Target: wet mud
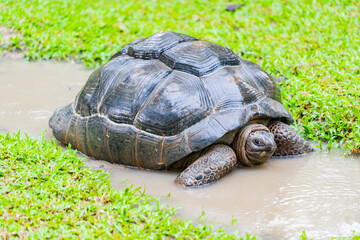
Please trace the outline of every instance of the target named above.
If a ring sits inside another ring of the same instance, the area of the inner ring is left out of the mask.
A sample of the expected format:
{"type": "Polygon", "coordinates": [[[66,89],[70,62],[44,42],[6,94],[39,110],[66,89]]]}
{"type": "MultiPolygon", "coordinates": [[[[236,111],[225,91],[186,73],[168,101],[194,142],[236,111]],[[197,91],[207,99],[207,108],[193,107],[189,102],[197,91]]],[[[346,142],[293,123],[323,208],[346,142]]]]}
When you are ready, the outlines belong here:
{"type": "MultiPolygon", "coordinates": [[[[254,234],[262,239],[298,239],[303,230],[306,230],[308,238],[323,239],[339,236],[350,236],[355,231],[360,232],[360,159],[351,157],[343,158],[343,152],[335,149],[330,152],[322,151],[299,158],[274,158],[261,167],[237,169],[213,185],[204,188],[183,190],[173,183],[179,172],[159,172],[130,168],[90,159],[85,159],[86,165],[98,169],[103,169],[111,173],[111,185],[118,189],[123,189],[129,186],[146,187],[146,193],[159,196],[162,203],[177,207],[179,218],[191,219],[196,223],[212,223],[229,231],[237,231],[241,236],[246,232],[254,234]]],[[[86,70],[79,66],[63,63],[50,63],[46,62],[34,63],[4,59],[0,59],[0,132],[22,132],[34,137],[46,129],[45,138],[51,139],[52,135],[48,125],[48,119],[56,108],[72,102],[92,71],[86,70]]]]}

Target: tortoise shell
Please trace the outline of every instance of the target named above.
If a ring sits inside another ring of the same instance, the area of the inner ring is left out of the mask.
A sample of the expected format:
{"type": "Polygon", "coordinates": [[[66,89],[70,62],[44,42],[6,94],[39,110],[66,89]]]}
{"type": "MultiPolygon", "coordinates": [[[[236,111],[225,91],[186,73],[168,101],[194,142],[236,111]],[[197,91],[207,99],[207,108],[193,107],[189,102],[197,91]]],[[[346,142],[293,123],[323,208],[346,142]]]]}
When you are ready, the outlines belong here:
{"type": "Polygon", "coordinates": [[[178,33],[163,31],[144,39],[137,40],[127,45],[112,57],[109,62],[95,71],[77,96],[74,103],[56,110],[49,123],[56,138],[65,144],[69,143],[74,147],[92,157],[126,165],[159,170],[169,168],[173,163],[218,141],[228,133],[235,132],[252,120],[261,119],[279,119],[287,123],[294,121],[281,103],[280,89],[269,75],[254,63],[241,59],[231,50],[225,47],[178,33]]]}

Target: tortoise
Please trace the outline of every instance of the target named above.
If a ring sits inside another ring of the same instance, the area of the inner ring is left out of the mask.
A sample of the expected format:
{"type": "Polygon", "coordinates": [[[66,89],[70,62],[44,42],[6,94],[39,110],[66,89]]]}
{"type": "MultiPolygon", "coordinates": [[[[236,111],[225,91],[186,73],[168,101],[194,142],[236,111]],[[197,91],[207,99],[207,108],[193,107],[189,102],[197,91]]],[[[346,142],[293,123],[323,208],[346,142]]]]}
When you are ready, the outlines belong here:
{"type": "Polygon", "coordinates": [[[281,103],[281,92],[274,79],[256,64],[238,57],[233,51],[220,45],[175,32],[162,31],[146,38],[133,41],[112,56],[108,62],[93,72],[73,103],[64,107],[56,109],[49,121],[54,136],[62,143],[68,144],[91,157],[129,166],[154,170],[177,169],[183,170],[174,182],[178,185],[188,187],[197,187],[215,182],[239,166],[249,167],[262,164],[274,156],[301,155],[312,151],[311,145],[300,136],[288,125],[293,122],[293,118],[281,103]]]}

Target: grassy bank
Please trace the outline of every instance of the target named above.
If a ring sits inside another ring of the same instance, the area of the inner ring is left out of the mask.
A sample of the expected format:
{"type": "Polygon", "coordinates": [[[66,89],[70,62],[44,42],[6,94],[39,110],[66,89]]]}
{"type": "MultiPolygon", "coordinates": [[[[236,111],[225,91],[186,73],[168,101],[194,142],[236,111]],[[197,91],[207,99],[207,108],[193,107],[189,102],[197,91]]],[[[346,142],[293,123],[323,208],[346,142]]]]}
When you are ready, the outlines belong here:
{"type": "MultiPolygon", "coordinates": [[[[288,81],[281,83],[284,104],[296,119],[296,126],[303,136],[317,140],[325,140],[336,145],[342,144],[349,153],[360,154],[359,97],[360,82],[359,27],[360,3],[356,1],[341,1],[249,0],[240,1],[245,5],[234,12],[227,12],[225,8],[229,1],[128,1],[102,0],[90,2],[83,0],[58,0],[50,1],[0,0],[0,26],[7,30],[0,31],[0,53],[22,51],[25,57],[30,60],[47,59],[63,59],[73,62],[85,63],[88,67],[94,67],[104,63],[125,44],[135,39],[145,37],[161,30],[176,31],[227,46],[244,58],[256,62],[272,75],[288,77],[288,81]]],[[[224,239],[238,238],[219,231],[212,232],[209,226],[194,226],[189,222],[176,220],[173,209],[163,206],[159,207],[157,200],[146,195],[140,189],[128,189],[121,193],[110,188],[108,178],[104,172],[94,172],[81,167],[81,161],[71,152],[62,152],[52,143],[19,138],[19,136],[0,135],[0,237],[29,238],[94,238],[99,237],[137,239],[145,238],[224,239]]]]}
{"type": "MultiPolygon", "coordinates": [[[[18,134],[10,135],[0,135],[0,238],[47,239],[93,239],[97,238],[126,239],[240,239],[238,237],[225,233],[221,230],[213,231],[211,227],[203,225],[195,226],[188,221],[182,221],[174,218],[174,209],[166,206],[160,206],[158,200],[145,194],[141,189],[132,189],[128,188],[121,192],[113,189],[110,185],[107,174],[103,171],[94,171],[82,167],[83,163],[76,155],[74,151],[64,152],[52,142],[27,138],[20,138],[18,134]]],[[[253,239],[249,235],[246,239],[253,239]]]]}
{"type": "Polygon", "coordinates": [[[115,1],[102,0],[90,2],[83,0],[72,0],[52,1],[0,0],[0,25],[13,29],[16,33],[1,46],[1,51],[23,50],[27,59],[64,59],[81,62],[92,67],[106,62],[113,53],[117,51],[125,44],[135,39],[148,36],[161,30],[177,31],[228,46],[244,58],[251,60],[259,64],[272,75],[288,77],[288,81],[282,84],[284,104],[292,113],[297,120],[297,127],[304,136],[317,140],[325,140],[336,145],[343,144],[348,152],[360,155],[360,143],[359,108],[358,104],[360,83],[359,74],[359,48],[360,44],[359,31],[360,2],[353,0],[344,1],[328,0],[304,1],[287,0],[267,1],[240,1],[245,5],[234,12],[227,12],[225,8],[229,1],[208,1],[204,0],[194,1],[115,1]]]}

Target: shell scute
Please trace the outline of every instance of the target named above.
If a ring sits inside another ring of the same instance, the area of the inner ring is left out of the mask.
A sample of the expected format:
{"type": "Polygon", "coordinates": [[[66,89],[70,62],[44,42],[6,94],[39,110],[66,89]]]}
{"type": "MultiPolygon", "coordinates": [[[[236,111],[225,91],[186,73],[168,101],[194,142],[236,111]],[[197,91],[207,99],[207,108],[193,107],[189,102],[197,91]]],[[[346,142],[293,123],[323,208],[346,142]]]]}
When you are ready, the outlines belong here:
{"type": "Polygon", "coordinates": [[[133,124],[138,113],[147,102],[156,87],[171,73],[170,69],[160,62],[156,60],[150,60],[146,61],[134,59],[131,63],[114,77],[110,86],[104,94],[93,94],[101,96],[101,98],[97,103],[99,106],[99,112],[104,115],[109,116],[110,119],[117,123],[122,123],[133,124]]]}
{"type": "Polygon", "coordinates": [[[202,76],[207,74],[222,66],[229,65],[239,65],[240,61],[236,55],[229,49],[219,45],[212,43],[204,41],[191,41],[180,44],[170,49],[165,52],[160,56],[159,60],[163,62],[172,69],[190,73],[196,76],[202,76]]]}
{"type": "Polygon", "coordinates": [[[199,79],[192,75],[177,71],[173,71],[162,83],[148,100],[148,104],[141,109],[134,121],[134,125],[142,129],[152,133],[164,136],[168,136],[175,135],[180,133],[190,126],[195,124],[210,114],[214,105],[210,94],[199,79]]]}
{"type": "Polygon", "coordinates": [[[158,59],[162,53],[171,48],[179,44],[180,43],[190,41],[195,41],[199,39],[189,36],[178,33],[166,31],[161,31],[149,37],[142,39],[137,40],[125,46],[117,53],[112,56],[112,58],[122,55],[127,54],[132,57],[146,60],[151,59],[158,59]]]}

